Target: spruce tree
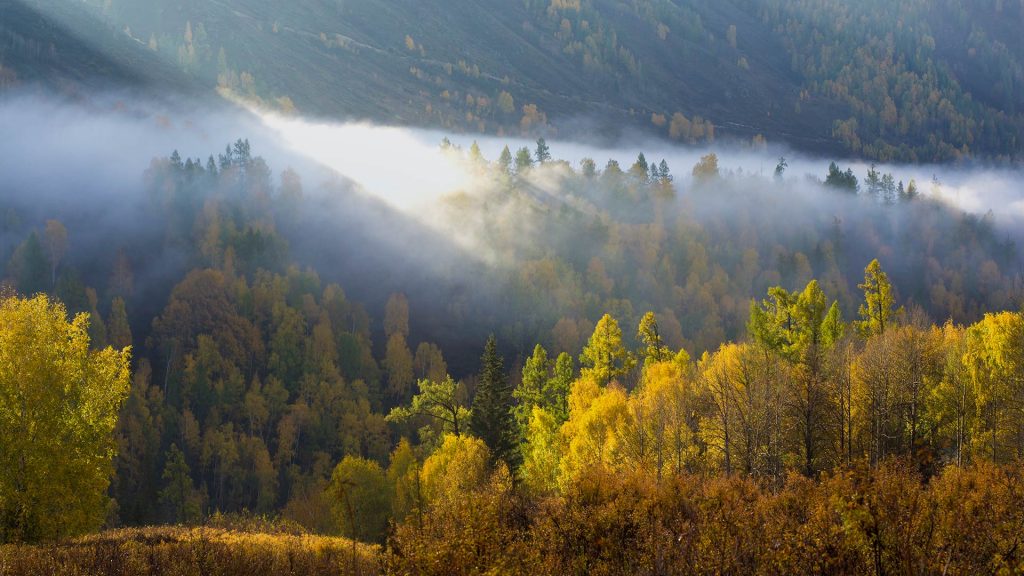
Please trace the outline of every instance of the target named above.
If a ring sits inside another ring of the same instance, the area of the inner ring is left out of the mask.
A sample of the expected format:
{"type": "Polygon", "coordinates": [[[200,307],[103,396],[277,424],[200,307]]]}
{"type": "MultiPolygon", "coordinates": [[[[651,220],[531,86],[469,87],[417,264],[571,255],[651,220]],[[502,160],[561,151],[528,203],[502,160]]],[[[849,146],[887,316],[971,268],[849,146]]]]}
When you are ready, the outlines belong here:
{"type": "Polygon", "coordinates": [[[631,167],[630,172],[637,180],[648,181],[649,173],[649,165],[643,153],[640,152],[636,161],[631,167]]]}
{"type": "Polygon", "coordinates": [[[659,168],[660,178],[663,182],[672,182],[673,178],[670,173],[669,167],[665,159],[662,159],[659,164],[659,168]]]}
{"type": "Polygon", "coordinates": [[[510,471],[516,471],[519,456],[516,444],[515,424],[512,410],[513,404],[513,391],[508,382],[503,370],[503,361],[498,353],[495,336],[491,335],[487,341],[481,361],[482,365],[470,420],[470,428],[473,434],[485,442],[491,452],[492,462],[503,461],[508,464],[510,471]]]}
{"type": "Polygon", "coordinates": [[[539,138],[536,143],[535,157],[538,164],[543,164],[551,160],[550,149],[544,138],[539,138]]]}

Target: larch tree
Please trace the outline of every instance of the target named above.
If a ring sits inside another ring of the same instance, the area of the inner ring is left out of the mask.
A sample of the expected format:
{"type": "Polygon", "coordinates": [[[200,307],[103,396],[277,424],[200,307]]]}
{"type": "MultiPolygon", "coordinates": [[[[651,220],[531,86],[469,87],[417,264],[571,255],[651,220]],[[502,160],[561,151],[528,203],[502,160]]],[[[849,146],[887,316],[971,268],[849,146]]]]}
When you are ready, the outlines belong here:
{"type": "Polygon", "coordinates": [[[828,402],[825,356],[831,351],[842,334],[842,323],[836,302],[829,306],[825,295],[816,281],[812,280],[803,291],[791,293],[780,287],[769,289],[769,298],[759,305],[753,302],[748,329],[755,341],[766,349],[784,358],[794,370],[795,377],[787,394],[787,412],[799,437],[798,442],[805,474],[812,475],[816,472],[821,431],[827,421],[825,412],[828,402]]]}
{"type": "Polygon", "coordinates": [[[562,451],[559,422],[549,412],[538,406],[533,406],[524,429],[524,443],[521,449],[523,461],[521,472],[524,485],[531,493],[538,495],[547,495],[557,491],[562,451]]]}
{"type": "Polygon", "coordinates": [[[0,439],[0,541],[33,541],[77,534],[99,527],[104,518],[115,447],[114,431],[120,406],[129,392],[129,349],[90,350],[88,332],[89,315],[80,314],[69,322],[64,306],[41,295],[34,298],[5,297],[0,300],[0,439]]]}
{"type": "Polygon", "coordinates": [[[573,482],[579,474],[595,467],[603,467],[608,470],[614,470],[622,461],[623,444],[620,432],[630,417],[627,392],[616,384],[602,387],[591,378],[585,376],[575,383],[570,398],[570,417],[562,429],[565,445],[561,469],[560,484],[564,486],[573,482]]]}
{"type": "Polygon", "coordinates": [[[698,181],[707,181],[719,177],[719,162],[716,154],[711,153],[701,157],[699,162],[695,165],[692,171],[693,178],[698,181]]]}
{"type": "Polygon", "coordinates": [[[624,346],[622,340],[622,333],[615,319],[606,313],[599,321],[592,334],[580,357],[580,362],[584,374],[592,378],[602,386],[616,378],[628,374],[635,365],[635,360],[624,346]]]}
{"type": "Polygon", "coordinates": [[[657,478],[661,478],[665,472],[682,473],[696,449],[694,441],[694,430],[690,425],[699,403],[697,388],[690,380],[689,375],[690,361],[684,352],[677,359],[651,364],[645,368],[640,386],[630,399],[633,414],[643,413],[646,421],[637,423],[638,428],[647,428],[650,459],[657,478]]]}
{"type": "Polygon", "coordinates": [[[650,364],[664,361],[668,359],[670,355],[670,351],[664,343],[659,330],[656,318],[654,313],[649,311],[641,319],[638,329],[638,338],[644,347],[641,353],[644,360],[644,367],[650,364]]]}
{"type": "Polygon", "coordinates": [[[666,160],[662,159],[658,165],[659,169],[659,177],[664,184],[670,183],[673,179],[673,176],[671,175],[669,166],[666,160]]]}
{"type": "Polygon", "coordinates": [[[421,342],[417,347],[414,359],[414,370],[417,378],[424,378],[432,380],[436,382],[444,380],[448,373],[447,366],[441,350],[437,345],[426,342],[421,342]]]}
{"type": "Polygon", "coordinates": [[[517,175],[523,175],[532,168],[534,162],[529,149],[525,147],[521,147],[517,152],[515,156],[515,171],[517,175]]]}
{"type": "Polygon", "coordinates": [[[469,149],[469,158],[472,163],[476,166],[482,166],[486,165],[486,161],[476,140],[474,140],[471,145],[469,149]]]}
{"type": "Polygon", "coordinates": [[[408,439],[403,437],[391,454],[389,465],[386,471],[386,478],[390,492],[392,518],[398,522],[403,522],[415,512],[422,510],[423,498],[420,466],[412,446],[408,439]]]}
{"type": "Polygon", "coordinates": [[[533,354],[525,361],[520,385],[514,390],[513,395],[517,402],[514,412],[520,428],[524,429],[530,420],[534,406],[544,410],[560,423],[567,419],[567,396],[573,379],[574,369],[572,357],[565,353],[560,354],[556,360],[551,360],[542,345],[535,345],[533,354]]]}
{"type": "Polygon", "coordinates": [[[1009,461],[1024,456],[1024,313],[1003,312],[998,314],[988,314],[979,322],[968,328],[966,350],[964,357],[973,385],[978,417],[974,434],[975,452],[997,462],[1009,461]]]}
{"type": "Polygon", "coordinates": [[[524,364],[521,381],[512,394],[517,401],[514,411],[519,428],[525,428],[535,407],[544,406],[544,390],[548,381],[551,365],[547,352],[541,345],[537,343],[531,356],[527,358],[524,364]]]}
{"type": "Polygon", "coordinates": [[[719,454],[721,470],[728,476],[733,473],[733,453],[736,448],[740,417],[736,409],[741,391],[743,374],[739,364],[740,347],[734,344],[725,344],[713,354],[705,353],[699,364],[700,378],[703,395],[711,408],[709,415],[701,423],[701,435],[704,441],[711,450],[719,454]]]}
{"type": "Polygon", "coordinates": [[[404,294],[396,293],[390,296],[385,307],[384,327],[385,331],[385,336],[389,339],[392,335],[399,334],[404,338],[408,338],[409,334],[409,307],[408,300],[404,294]]]}
{"type": "Polygon", "coordinates": [[[127,314],[125,302],[123,298],[118,296],[113,299],[111,305],[111,310],[107,324],[108,339],[110,344],[116,348],[124,348],[132,345],[132,336],[127,314]]]}
{"type": "Polygon", "coordinates": [[[861,318],[857,325],[860,334],[865,337],[882,334],[890,326],[894,314],[898,311],[895,306],[895,297],[892,286],[887,275],[882,269],[878,260],[874,258],[866,268],[864,282],[857,286],[864,292],[864,301],[860,306],[858,312],[861,318]]]}
{"type": "Polygon", "coordinates": [[[500,171],[504,174],[511,175],[512,171],[513,157],[509,148],[506,144],[499,156],[497,163],[500,171]]]}
{"type": "Polygon", "coordinates": [[[384,329],[387,341],[385,352],[384,366],[388,379],[388,390],[391,398],[404,401],[413,382],[414,358],[407,342],[409,331],[409,310],[408,301],[405,295],[400,293],[391,295],[385,307],[384,329]]]}

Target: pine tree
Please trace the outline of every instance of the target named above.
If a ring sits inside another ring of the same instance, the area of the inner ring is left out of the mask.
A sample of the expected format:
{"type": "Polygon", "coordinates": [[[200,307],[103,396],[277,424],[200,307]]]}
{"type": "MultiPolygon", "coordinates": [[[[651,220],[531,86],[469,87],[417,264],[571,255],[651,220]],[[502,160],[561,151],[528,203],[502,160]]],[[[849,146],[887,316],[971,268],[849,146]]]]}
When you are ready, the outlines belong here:
{"type": "Polygon", "coordinates": [[[844,173],[835,162],[831,162],[828,169],[828,174],[825,181],[825,185],[848,192],[855,195],[859,190],[859,184],[857,178],[849,167],[844,173]]]}
{"type": "Polygon", "coordinates": [[[543,164],[551,160],[550,150],[544,138],[542,137],[537,140],[536,144],[535,157],[538,164],[543,164]]]}
{"type": "Polygon", "coordinates": [[[648,179],[649,169],[649,165],[642,151],[638,156],[637,159],[630,169],[631,174],[637,179],[645,181],[648,179]]]}
{"type": "Polygon", "coordinates": [[[881,173],[878,172],[875,164],[872,164],[869,170],[865,181],[867,186],[867,192],[870,197],[877,200],[881,200],[882,198],[884,188],[883,186],[881,173]]]}
{"type": "Polygon", "coordinates": [[[665,159],[662,159],[659,164],[660,179],[666,183],[673,181],[673,177],[670,173],[669,167],[665,159]]]}
{"type": "Polygon", "coordinates": [[[513,392],[503,371],[503,361],[498,353],[495,336],[488,338],[481,361],[482,365],[470,420],[470,427],[473,434],[485,442],[491,453],[492,463],[503,460],[513,472],[518,466],[518,454],[512,409],[513,401],[513,392]]]}
{"type": "Polygon", "coordinates": [[[891,205],[895,204],[897,195],[897,189],[894,178],[891,174],[886,174],[882,176],[881,185],[881,198],[883,203],[887,205],[891,205]]]}
{"type": "Polygon", "coordinates": [[[566,421],[569,415],[568,402],[569,391],[575,378],[575,364],[573,356],[563,351],[555,360],[552,377],[548,382],[546,394],[549,400],[549,410],[559,423],[566,421]]]}
{"type": "Polygon", "coordinates": [[[780,157],[779,161],[775,169],[774,174],[775,179],[782,179],[785,171],[788,167],[788,163],[785,157],[780,157]]]}
{"type": "Polygon", "coordinates": [[[402,423],[414,418],[429,418],[439,427],[441,432],[459,435],[465,432],[463,425],[470,413],[464,406],[465,389],[461,384],[454,381],[450,376],[446,375],[443,380],[435,381],[421,379],[418,384],[419,393],[414,395],[409,405],[393,408],[386,418],[390,422],[402,423]]]}

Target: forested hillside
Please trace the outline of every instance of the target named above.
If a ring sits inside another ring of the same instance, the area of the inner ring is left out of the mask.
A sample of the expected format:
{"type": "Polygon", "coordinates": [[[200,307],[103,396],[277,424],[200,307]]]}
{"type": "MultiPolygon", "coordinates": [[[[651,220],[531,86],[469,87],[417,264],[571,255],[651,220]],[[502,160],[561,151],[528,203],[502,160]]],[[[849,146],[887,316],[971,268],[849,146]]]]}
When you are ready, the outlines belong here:
{"type": "Polygon", "coordinates": [[[441,227],[397,232],[421,243],[413,258],[401,259],[395,242],[364,235],[357,226],[319,226],[312,214],[367,213],[372,202],[352,191],[308,192],[293,170],[275,176],[241,139],[214,158],[183,158],[177,153],[152,161],[129,222],[111,226],[98,243],[87,239],[90,218],[18,195],[3,200],[3,270],[10,288],[21,294],[50,293],[74,312],[87,312],[93,348],[133,346],[132,386],[118,419],[110,523],[197,522],[215,511],[278,514],[310,530],[380,540],[388,522],[427,512],[433,491],[475,485],[499,459],[535,495],[561,493],[596,466],[609,471],[646,470],[655,476],[720,472],[781,482],[790,470],[813,476],[864,459],[873,465],[898,454],[923,475],[975,461],[1010,462],[1022,449],[1020,402],[1021,270],[1015,244],[988,220],[959,212],[910,182],[872,171],[861,179],[833,165],[817,184],[786,178],[784,162],[772,178],[731,173],[712,154],[680,174],[641,155],[631,167],[557,161],[545,143],[488,162],[478,151],[444,147],[481,181],[480,189],[449,195],[431,218],[441,227]],[[402,493],[417,462],[423,462],[424,495],[402,493]],[[341,247],[353,242],[382,256],[371,266],[341,247]],[[405,291],[380,294],[389,272],[400,272],[405,291]],[[448,469],[450,458],[484,458],[448,469]],[[487,346],[482,366],[478,361],[489,331],[499,336],[487,346]],[[352,498],[355,513],[338,506],[352,498]]]}
{"type": "Polygon", "coordinates": [[[0,92],[23,87],[41,87],[47,92],[82,98],[91,90],[139,88],[154,93],[194,94],[195,83],[176,65],[164,61],[157,55],[142,49],[135,41],[119,32],[116,28],[97,19],[86,6],[74,2],[45,4],[15,0],[3,0],[0,4],[0,92]]]}
{"type": "Polygon", "coordinates": [[[544,575],[1024,574],[1024,173],[1024,0],[300,0],[0,0],[0,576],[45,574],[544,575]]]}
{"type": "Polygon", "coordinates": [[[1024,45],[1018,32],[1024,23],[1024,6],[1009,0],[924,2],[919,0],[848,2],[829,0],[731,0],[720,2],[671,2],[663,0],[543,0],[470,2],[457,7],[438,1],[309,2],[284,6],[262,0],[186,1],[93,0],[73,7],[60,0],[7,0],[9,13],[33,12],[64,27],[70,36],[89,41],[80,49],[21,26],[0,47],[4,84],[84,68],[72,62],[159,60],[206,87],[305,114],[489,133],[605,137],[636,130],[691,144],[724,140],[784,142],[799,149],[900,161],[946,161],[965,158],[1020,159],[1024,125],[1024,45]],[[128,57],[118,51],[129,44],[139,53],[128,57]],[[26,42],[39,48],[25,55],[26,42]]]}

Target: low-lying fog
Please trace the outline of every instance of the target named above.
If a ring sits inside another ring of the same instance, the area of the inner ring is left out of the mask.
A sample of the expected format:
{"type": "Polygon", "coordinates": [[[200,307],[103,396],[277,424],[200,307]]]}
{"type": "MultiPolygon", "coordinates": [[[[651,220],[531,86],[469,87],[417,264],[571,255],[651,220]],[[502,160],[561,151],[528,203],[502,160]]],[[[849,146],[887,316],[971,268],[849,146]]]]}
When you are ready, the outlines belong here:
{"type": "MultiPolygon", "coordinates": [[[[81,204],[86,207],[106,203],[105,217],[115,218],[117,204],[140,189],[142,174],[152,159],[178,150],[183,158],[206,158],[237,138],[248,138],[254,154],[263,156],[277,175],[289,166],[301,174],[308,193],[315,193],[321,183],[341,176],[358,184],[364,191],[413,216],[430,213],[424,209],[437,198],[455,191],[470,191],[480,182],[458,159],[441,151],[440,142],[445,136],[464,150],[477,141],[486,160],[496,160],[503,146],[535,148],[533,139],[448,134],[441,131],[379,126],[363,123],[333,123],[260,112],[227,103],[212,106],[183,102],[139,102],[127,93],[96,96],[85,102],[69,102],[54,98],[41,98],[36,93],[9,96],[0,101],[0,169],[0,193],[10,199],[81,204]]],[[[716,152],[723,173],[771,176],[781,156],[789,162],[785,180],[803,185],[812,179],[823,179],[830,161],[836,160],[843,169],[851,167],[862,181],[870,165],[864,162],[812,157],[775,145],[760,149],[722,146],[691,148],[660,140],[635,137],[613,148],[549,139],[552,156],[577,166],[582,158],[593,158],[600,170],[609,159],[616,159],[625,170],[642,151],[650,163],[666,159],[683,194],[689,185],[691,168],[705,153],[716,152]]],[[[879,172],[891,172],[898,182],[915,180],[922,195],[935,195],[973,213],[993,212],[996,223],[1013,237],[1024,227],[1024,174],[1020,170],[930,165],[878,165],[879,172]]]]}

